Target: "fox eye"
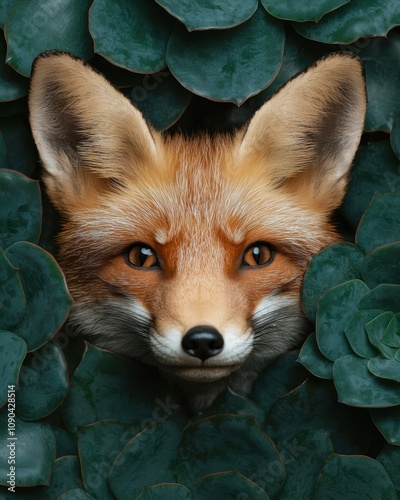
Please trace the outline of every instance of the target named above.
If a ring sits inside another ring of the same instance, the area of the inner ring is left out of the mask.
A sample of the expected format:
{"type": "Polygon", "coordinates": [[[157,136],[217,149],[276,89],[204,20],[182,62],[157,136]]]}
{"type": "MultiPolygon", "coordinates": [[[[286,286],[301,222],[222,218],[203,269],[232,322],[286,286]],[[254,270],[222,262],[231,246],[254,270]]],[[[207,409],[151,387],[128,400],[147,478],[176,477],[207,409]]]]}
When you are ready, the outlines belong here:
{"type": "Polygon", "coordinates": [[[139,243],[134,245],[128,250],[127,255],[127,259],[129,264],[136,267],[147,268],[154,267],[158,267],[159,263],[156,254],[152,248],[144,244],[139,243]]]}
{"type": "Polygon", "coordinates": [[[271,263],[274,255],[273,251],[270,246],[262,242],[258,242],[260,243],[255,243],[247,247],[243,256],[242,265],[247,266],[255,267],[256,266],[262,266],[271,263]]]}

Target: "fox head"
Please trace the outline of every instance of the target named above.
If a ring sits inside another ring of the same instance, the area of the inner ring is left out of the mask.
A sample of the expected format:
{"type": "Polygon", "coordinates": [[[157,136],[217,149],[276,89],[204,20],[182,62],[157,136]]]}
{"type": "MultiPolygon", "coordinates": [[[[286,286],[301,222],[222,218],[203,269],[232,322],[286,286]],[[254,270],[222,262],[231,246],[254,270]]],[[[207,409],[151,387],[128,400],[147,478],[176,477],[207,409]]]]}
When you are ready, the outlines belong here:
{"type": "Polygon", "coordinates": [[[59,237],[60,263],[75,302],[70,319],[90,341],[108,350],[127,355],[183,379],[198,382],[213,382],[243,368],[258,369],[275,357],[297,345],[304,334],[304,319],[299,301],[302,278],[312,254],[339,238],[329,219],[344,197],[349,170],[362,133],[366,105],[365,84],[360,60],[347,54],[332,54],[290,81],[257,111],[247,126],[233,135],[187,137],[180,135],[163,135],[152,128],[137,109],[101,75],[80,60],[65,53],[45,53],[35,61],[30,93],[30,117],[33,133],[45,171],[45,181],[50,198],[63,217],[63,227],[59,237]]]}

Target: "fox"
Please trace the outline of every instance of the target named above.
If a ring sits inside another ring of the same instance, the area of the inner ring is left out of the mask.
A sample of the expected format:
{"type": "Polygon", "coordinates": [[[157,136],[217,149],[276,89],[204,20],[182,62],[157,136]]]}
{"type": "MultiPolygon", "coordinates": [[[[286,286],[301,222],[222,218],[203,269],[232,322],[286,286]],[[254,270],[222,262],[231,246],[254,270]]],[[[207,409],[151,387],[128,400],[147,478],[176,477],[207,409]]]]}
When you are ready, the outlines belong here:
{"type": "Polygon", "coordinates": [[[226,387],[247,396],[257,375],[277,357],[301,345],[309,331],[300,298],[303,277],[313,254],[341,239],[332,217],[345,195],[350,169],[362,134],[367,102],[364,72],[360,59],[349,53],[331,53],[291,79],[256,111],[248,123],[235,131],[212,134],[160,133],[147,122],[139,110],[97,70],[70,53],[51,51],[38,56],[34,62],[29,94],[30,124],[44,170],[43,178],[50,200],[63,218],[58,240],[60,264],[74,302],[68,321],[90,344],[156,368],[170,383],[179,385],[190,408],[204,411],[226,387]]]}

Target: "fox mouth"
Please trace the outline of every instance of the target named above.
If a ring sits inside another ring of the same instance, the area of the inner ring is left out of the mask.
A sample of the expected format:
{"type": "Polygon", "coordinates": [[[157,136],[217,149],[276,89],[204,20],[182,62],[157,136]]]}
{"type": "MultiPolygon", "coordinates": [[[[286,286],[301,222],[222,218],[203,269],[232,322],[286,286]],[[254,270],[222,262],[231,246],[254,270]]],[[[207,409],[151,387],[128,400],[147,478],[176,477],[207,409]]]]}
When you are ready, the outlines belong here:
{"type": "Polygon", "coordinates": [[[166,373],[191,382],[213,382],[225,378],[242,366],[241,364],[206,366],[191,366],[169,365],[164,365],[159,367],[160,370],[166,373]]]}

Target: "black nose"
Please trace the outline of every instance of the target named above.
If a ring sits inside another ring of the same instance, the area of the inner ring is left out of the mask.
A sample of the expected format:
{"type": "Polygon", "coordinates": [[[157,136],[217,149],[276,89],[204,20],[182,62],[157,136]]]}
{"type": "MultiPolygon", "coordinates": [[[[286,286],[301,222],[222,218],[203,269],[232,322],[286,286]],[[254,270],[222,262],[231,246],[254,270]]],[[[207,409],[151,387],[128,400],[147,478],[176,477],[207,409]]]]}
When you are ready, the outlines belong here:
{"type": "Polygon", "coordinates": [[[191,356],[196,357],[204,361],[209,358],[218,354],[222,351],[224,343],[222,335],[215,328],[208,326],[197,326],[190,329],[184,336],[182,340],[182,347],[186,353],[191,356]]]}

